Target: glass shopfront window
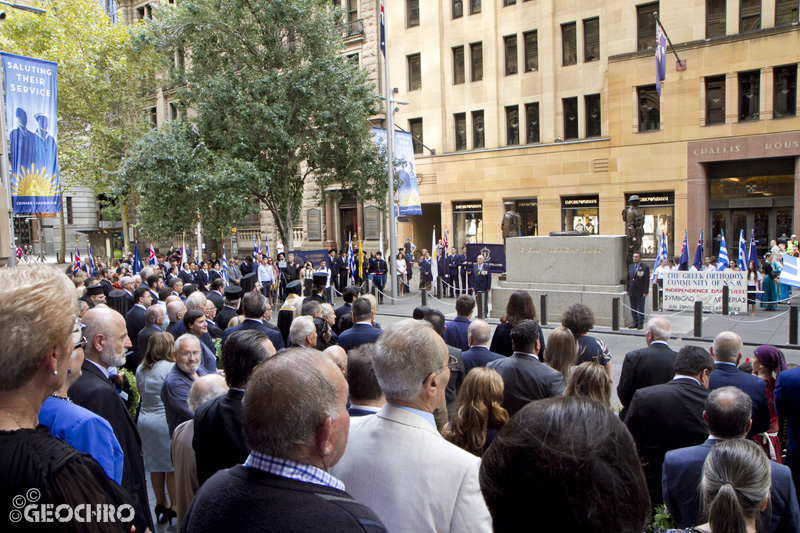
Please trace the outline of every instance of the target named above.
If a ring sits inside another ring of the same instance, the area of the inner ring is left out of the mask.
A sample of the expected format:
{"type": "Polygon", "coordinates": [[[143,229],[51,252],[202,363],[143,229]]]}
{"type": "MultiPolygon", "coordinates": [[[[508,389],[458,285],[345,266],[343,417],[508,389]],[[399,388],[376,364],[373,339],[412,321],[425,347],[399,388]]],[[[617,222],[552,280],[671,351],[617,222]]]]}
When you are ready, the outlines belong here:
{"type": "Polygon", "coordinates": [[[482,201],[476,200],[477,201],[457,202],[453,202],[453,217],[454,239],[453,244],[460,251],[461,247],[467,244],[483,243],[482,201]]]}
{"type": "Polygon", "coordinates": [[[644,216],[644,233],[642,241],[642,257],[654,260],[658,253],[662,231],[666,238],[669,257],[674,257],[674,245],[673,241],[674,229],[674,192],[669,192],[641,192],[629,193],[625,195],[625,205],[627,206],[630,196],[636,194],[640,199],[639,207],[644,216]]]}
{"type": "Polygon", "coordinates": [[[535,197],[530,199],[526,199],[508,200],[514,202],[514,209],[520,216],[520,232],[521,236],[538,236],[538,202],[535,197]]]}
{"type": "Polygon", "coordinates": [[[588,231],[592,234],[599,234],[599,196],[595,195],[589,196],[562,197],[562,231],[588,231]]]}

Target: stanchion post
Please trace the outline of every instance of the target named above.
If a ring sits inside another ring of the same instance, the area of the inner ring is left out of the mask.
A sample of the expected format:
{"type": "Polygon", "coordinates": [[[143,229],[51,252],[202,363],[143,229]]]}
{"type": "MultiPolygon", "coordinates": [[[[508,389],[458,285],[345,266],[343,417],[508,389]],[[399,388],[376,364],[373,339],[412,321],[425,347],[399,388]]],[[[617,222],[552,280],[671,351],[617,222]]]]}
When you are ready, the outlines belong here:
{"type": "Polygon", "coordinates": [[[794,345],[798,345],[798,306],[791,306],[790,309],[789,339],[789,344],[794,345]]]}
{"type": "Polygon", "coordinates": [[[424,287],[420,292],[421,296],[421,304],[422,306],[426,306],[428,305],[427,298],[428,296],[427,291],[424,287]]]}
{"type": "Polygon", "coordinates": [[[620,331],[620,298],[615,296],[612,300],[612,331],[620,331]]]}
{"type": "Polygon", "coordinates": [[[659,311],[659,288],[658,283],[654,281],[652,285],[651,296],[652,294],[652,311],[659,311]]]}
{"type": "Polygon", "coordinates": [[[547,294],[542,294],[540,297],[540,324],[545,326],[548,325],[547,314],[547,294]]]}
{"type": "Polygon", "coordinates": [[[729,315],[729,286],[725,285],[722,290],[722,313],[725,317],[729,315]]]}
{"type": "Polygon", "coordinates": [[[482,320],[486,318],[484,312],[484,300],[486,296],[486,293],[481,291],[476,293],[477,300],[478,314],[478,318],[482,320]]]}
{"type": "Polygon", "coordinates": [[[442,278],[441,276],[437,276],[436,289],[436,298],[442,299],[442,278]]]}
{"type": "Polygon", "coordinates": [[[703,309],[703,305],[702,301],[695,301],[694,310],[694,337],[702,337],[702,329],[703,309]]]}

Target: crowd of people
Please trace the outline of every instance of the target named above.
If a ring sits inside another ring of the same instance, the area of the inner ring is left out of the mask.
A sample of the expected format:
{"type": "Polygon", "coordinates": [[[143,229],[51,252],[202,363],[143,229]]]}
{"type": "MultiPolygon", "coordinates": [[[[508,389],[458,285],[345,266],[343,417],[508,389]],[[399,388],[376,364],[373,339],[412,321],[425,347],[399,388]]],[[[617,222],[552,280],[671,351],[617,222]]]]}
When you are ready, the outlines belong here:
{"type": "Polygon", "coordinates": [[[719,333],[709,351],[692,345],[672,350],[670,320],[659,316],[643,324],[645,346],[625,355],[616,389],[623,410],[612,407],[612,355],[601,339],[592,336],[594,312],[582,303],[569,306],[559,326],[545,336],[529,293],[514,291],[494,334],[486,321],[474,318],[477,303],[473,294],[455,294],[455,318],[448,321],[440,310],[418,306],[411,316],[383,327],[376,321],[378,299],[350,282],[341,287],[344,304],[336,307],[327,295],[338,274],[303,264],[294,279],[281,280],[290,263],[285,266],[262,278],[260,265],[244,260],[236,283],[214,275],[216,264],[173,268],[171,256],[133,276],[110,265],[79,285],[52,267],[35,264],[0,270],[0,339],[6,348],[0,355],[0,473],[6,481],[0,492],[7,529],[37,519],[64,531],[144,531],[176,520],[182,531],[250,530],[373,531],[587,531],[644,532],[662,502],[679,531],[800,531],[796,483],[800,476],[800,369],[789,368],[780,349],[766,345],[753,350],[751,367],[740,369],[745,349],[736,332],[719,333]],[[89,521],[75,522],[79,505],[101,506],[89,521]],[[153,513],[147,498],[147,475],[157,501],[153,513]],[[42,510],[35,514],[19,503],[19,495],[42,510]]]}

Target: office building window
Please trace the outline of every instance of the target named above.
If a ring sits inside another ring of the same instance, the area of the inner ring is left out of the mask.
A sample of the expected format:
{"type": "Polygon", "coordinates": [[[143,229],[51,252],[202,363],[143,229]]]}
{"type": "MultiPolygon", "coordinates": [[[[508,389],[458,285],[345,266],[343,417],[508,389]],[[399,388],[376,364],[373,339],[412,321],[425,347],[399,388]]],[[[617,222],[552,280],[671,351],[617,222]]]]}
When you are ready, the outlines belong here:
{"type": "Polygon", "coordinates": [[[599,22],[599,18],[593,18],[584,20],[584,61],[588,62],[600,60],[599,22]]]}
{"type": "Polygon", "coordinates": [[[529,144],[540,143],[539,105],[538,102],[536,103],[529,103],[525,105],[526,115],[526,143],[529,144]]]}
{"type": "Polygon", "coordinates": [[[358,0],[347,0],[347,22],[353,22],[358,20],[358,0]]]}
{"type": "Polygon", "coordinates": [[[354,54],[347,55],[347,59],[354,65],[356,66],[360,66],[360,58],[359,53],[352,53],[354,54]]]}
{"type": "Polygon", "coordinates": [[[743,72],[738,74],[739,96],[739,121],[744,121],[759,120],[760,116],[759,104],[760,98],[760,71],[743,72]]]}
{"type": "Polygon", "coordinates": [[[509,106],[505,107],[507,131],[507,145],[519,145],[519,113],[518,106],[514,106],[509,106]]]}
{"type": "Polygon", "coordinates": [[[152,8],[150,4],[146,4],[136,9],[137,15],[137,19],[139,20],[152,19],[152,8]]]}
{"type": "Polygon", "coordinates": [[[485,136],[484,111],[472,111],[473,133],[473,149],[485,148],[485,136]]]}
{"type": "Polygon", "coordinates": [[[726,0],[706,0],[706,37],[709,38],[723,36],[726,34],[726,0]]]}
{"type": "Polygon", "coordinates": [[[538,34],[536,30],[524,33],[525,59],[525,72],[530,72],[538,70],[538,34]]]}
{"type": "Polygon", "coordinates": [[[706,94],[706,125],[725,124],[725,75],[721,76],[709,77],[705,78],[706,94]]]}
{"type": "Polygon", "coordinates": [[[777,26],[790,24],[798,22],[798,0],[776,0],[776,4],[775,25],[777,26]]]}
{"type": "Polygon", "coordinates": [[[482,8],[481,4],[481,0],[469,0],[470,2],[470,15],[477,14],[481,12],[482,8]]]}
{"type": "Polygon", "coordinates": [[[761,0],[740,0],[740,27],[739,31],[743,32],[761,29],[761,0]]]}
{"type": "Polygon", "coordinates": [[[773,114],[774,118],[778,118],[790,116],[796,116],[797,86],[797,65],[787,65],[789,66],[776,67],[773,69],[774,77],[774,91],[773,100],[774,112],[773,114]]]}
{"type": "Polygon", "coordinates": [[[409,119],[409,128],[412,138],[413,150],[415,154],[423,154],[423,122],[422,118],[416,118],[414,119],[409,119]]]}
{"type": "Polygon", "coordinates": [[[465,83],[465,67],[464,46],[453,47],[453,71],[454,75],[453,82],[455,84],[461,84],[465,83]]]}
{"type": "Polygon", "coordinates": [[[467,150],[466,113],[458,113],[454,114],[455,136],[455,151],[467,150]]]}
{"type": "Polygon", "coordinates": [[[649,85],[638,88],[638,103],[639,125],[639,132],[652,131],[656,131],[660,129],[660,98],[656,90],[656,85],[649,85]]]}
{"type": "Polygon", "coordinates": [[[504,7],[514,5],[516,4],[516,0],[503,0],[503,5],[504,7]]]}
{"type": "Polygon", "coordinates": [[[146,110],[146,116],[145,118],[148,123],[150,127],[154,129],[158,127],[157,116],[157,107],[151,107],[146,110]]]}
{"type": "Polygon", "coordinates": [[[471,81],[481,81],[483,78],[483,66],[482,43],[470,43],[471,59],[471,81]]]}
{"type": "Polygon", "coordinates": [[[601,137],[601,99],[600,94],[586,95],[585,98],[586,128],[586,137],[601,137]]]}
{"type": "Polygon", "coordinates": [[[562,33],[562,65],[566,66],[571,65],[575,65],[577,62],[576,26],[576,25],[573,21],[573,23],[563,24],[561,25],[562,33]]]}
{"type": "Polygon", "coordinates": [[[578,104],[577,97],[575,97],[562,99],[564,119],[564,140],[575,139],[579,138],[578,127],[578,104]]]}
{"type": "Polygon", "coordinates": [[[420,54],[415,54],[407,56],[408,70],[408,84],[410,91],[421,89],[421,59],[420,54]]]}
{"type": "Polygon", "coordinates": [[[420,25],[419,0],[406,0],[407,28],[418,26],[420,25]]]}
{"type": "Polygon", "coordinates": [[[72,225],[74,224],[73,197],[65,197],[66,201],[66,212],[67,224],[72,225]]]}
{"type": "Polygon", "coordinates": [[[180,115],[177,103],[172,101],[169,105],[170,116],[170,120],[172,121],[176,121],[179,119],[180,115]]]}
{"type": "Polygon", "coordinates": [[[518,70],[517,63],[517,37],[514,35],[504,37],[505,61],[505,76],[517,74],[518,70]]]}
{"type": "Polygon", "coordinates": [[[463,0],[452,0],[452,18],[454,19],[463,17],[463,0]]]}
{"type": "Polygon", "coordinates": [[[637,6],[637,50],[641,51],[655,48],[656,30],[656,20],[653,13],[659,11],[659,2],[654,2],[637,6]]]}

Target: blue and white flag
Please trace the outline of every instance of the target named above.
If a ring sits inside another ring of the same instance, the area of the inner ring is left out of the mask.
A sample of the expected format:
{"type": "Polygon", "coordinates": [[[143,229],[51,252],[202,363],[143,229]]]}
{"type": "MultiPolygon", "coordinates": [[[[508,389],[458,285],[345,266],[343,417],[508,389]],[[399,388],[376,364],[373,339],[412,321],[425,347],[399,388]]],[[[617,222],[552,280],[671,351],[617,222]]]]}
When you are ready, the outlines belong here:
{"type": "Polygon", "coordinates": [[[184,240],[183,242],[182,240],[181,255],[181,269],[188,262],[188,258],[184,240]]]}
{"type": "Polygon", "coordinates": [[[348,263],[350,270],[350,278],[352,283],[355,283],[355,279],[356,269],[357,268],[354,253],[352,242],[352,235],[349,236],[348,251],[348,263]]]}
{"type": "Polygon", "coordinates": [[[655,52],[656,68],[656,88],[659,96],[662,94],[661,85],[666,76],[666,38],[660,24],[656,21],[656,40],[657,40],[655,52]]]}
{"type": "Polygon", "coordinates": [[[703,267],[704,252],[703,237],[703,230],[701,230],[701,235],[698,241],[693,263],[693,267],[698,271],[702,271],[703,267]]]}
{"type": "Polygon", "coordinates": [[[780,283],[782,284],[800,288],[800,274],[798,270],[798,258],[792,256],[788,254],[782,254],[783,264],[780,276],[780,283]]]}
{"type": "Polygon", "coordinates": [[[748,262],[755,262],[755,267],[757,271],[759,268],[759,264],[757,248],[757,242],[754,234],[754,230],[751,230],[751,236],[749,249],[748,254],[748,262]]]}
{"type": "Polygon", "coordinates": [[[729,266],[729,261],[724,233],[724,231],[721,231],[720,249],[718,256],[717,270],[720,271],[727,269],[729,266]]]}
{"type": "Polygon", "coordinates": [[[227,286],[229,280],[228,269],[228,265],[226,257],[225,246],[223,241],[222,248],[222,274],[227,286]]]}
{"type": "Polygon", "coordinates": [[[268,239],[268,235],[265,235],[265,244],[264,257],[270,258],[270,253],[268,239]]]}
{"type": "Polygon", "coordinates": [[[744,232],[742,228],[740,231],[739,243],[738,260],[738,264],[740,271],[747,271],[748,267],[746,247],[746,240],[744,236],[744,232]]]}
{"type": "Polygon", "coordinates": [[[87,237],[88,260],[86,263],[87,269],[87,273],[90,277],[94,277],[95,267],[94,258],[90,243],[87,237]]]}
{"type": "Polygon", "coordinates": [[[659,267],[663,259],[669,260],[669,256],[668,251],[665,233],[663,229],[662,232],[659,249],[652,272],[652,281],[656,281],[657,277],[655,270],[659,267]]]}
{"type": "Polygon", "coordinates": [[[255,235],[253,235],[253,247],[254,245],[252,257],[255,262],[258,263],[259,258],[258,257],[259,252],[257,244],[255,235]]]}
{"type": "Polygon", "coordinates": [[[57,63],[50,62],[1,52],[5,85],[7,123],[9,128],[10,160],[9,174],[14,214],[53,213],[61,212],[57,138],[57,63]]]}

